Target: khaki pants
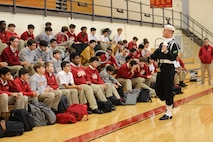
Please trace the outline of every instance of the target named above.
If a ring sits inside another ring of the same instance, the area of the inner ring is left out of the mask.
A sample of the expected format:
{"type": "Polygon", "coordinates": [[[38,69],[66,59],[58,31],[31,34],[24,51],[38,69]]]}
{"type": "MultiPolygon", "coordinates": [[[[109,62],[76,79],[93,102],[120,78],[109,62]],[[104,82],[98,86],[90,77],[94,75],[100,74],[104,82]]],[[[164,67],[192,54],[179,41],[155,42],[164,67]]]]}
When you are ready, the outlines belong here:
{"type": "Polygon", "coordinates": [[[4,94],[0,94],[0,112],[7,112],[9,111],[8,106],[8,104],[11,105],[15,104],[15,109],[27,109],[28,105],[28,98],[27,96],[23,96],[21,93],[19,97],[11,96],[6,95],[8,94],[2,93],[4,94]]]}
{"type": "Polygon", "coordinates": [[[179,84],[179,82],[184,81],[186,77],[187,72],[183,70],[179,70],[176,74],[175,72],[174,80],[174,84],[179,84]]]}
{"type": "Polygon", "coordinates": [[[19,70],[24,67],[20,66],[22,65],[15,65],[13,66],[9,66],[7,67],[11,70],[11,74],[15,76],[13,77],[18,77],[19,75],[19,70]]]}
{"type": "Polygon", "coordinates": [[[102,90],[103,86],[99,84],[92,84],[90,85],[94,93],[94,94],[97,98],[98,99],[101,101],[107,101],[107,100],[104,94],[105,94],[103,88],[102,90]]]}
{"type": "Polygon", "coordinates": [[[0,41],[0,55],[1,55],[3,50],[7,47],[7,44],[3,43],[0,41]]]}
{"type": "Polygon", "coordinates": [[[133,88],[141,89],[142,87],[142,82],[143,82],[142,78],[137,77],[139,78],[127,79],[120,78],[116,79],[123,85],[121,86],[124,86],[126,91],[131,91],[133,86],[133,88]]]}
{"type": "Polygon", "coordinates": [[[84,94],[83,95],[82,90],[80,91],[76,89],[59,89],[62,90],[62,94],[66,96],[68,100],[69,105],[74,104],[80,104],[78,103],[82,104],[85,104],[86,101],[84,100],[86,100],[84,94]]]}
{"type": "Polygon", "coordinates": [[[120,99],[121,98],[117,90],[113,84],[111,84],[111,87],[113,95],[118,99],[120,99]]]}
{"type": "Polygon", "coordinates": [[[102,43],[101,41],[100,45],[102,50],[108,50],[106,49],[111,47],[111,44],[102,43]]]}
{"type": "Polygon", "coordinates": [[[39,101],[43,102],[45,104],[50,108],[52,108],[56,110],[58,110],[58,105],[62,95],[62,92],[59,90],[55,90],[51,92],[44,92],[44,93],[39,95],[38,97],[39,101]]]}
{"type": "MultiPolygon", "coordinates": [[[[142,78],[139,80],[142,81],[141,84],[141,88],[142,88],[150,90],[150,93],[153,98],[154,96],[155,98],[156,94],[155,90],[148,86],[146,82],[146,79],[142,78]]],[[[148,84],[151,84],[150,80],[151,81],[150,79],[148,82],[148,84]]]]}
{"type": "Polygon", "coordinates": [[[81,85],[83,89],[82,92],[86,98],[87,102],[88,100],[89,106],[89,107],[93,110],[98,108],[96,100],[92,89],[89,85],[83,84],[81,85]]]}
{"type": "Polygon", "coordinates": [[[19,40],[18,52],[19,51],[21,51],[24,47],[25,49],[25,41],[23,40],[19,40]]]}
{"type": "Polygon", "coordinates": [[[208,64],[205,64],[201,63],[201,83],[204,84],[205,82],[205,72],[207,69],[208,77],[208,82],[211,86],[212,84],[211,76],[212,74],[212,63],[208,64]]]}

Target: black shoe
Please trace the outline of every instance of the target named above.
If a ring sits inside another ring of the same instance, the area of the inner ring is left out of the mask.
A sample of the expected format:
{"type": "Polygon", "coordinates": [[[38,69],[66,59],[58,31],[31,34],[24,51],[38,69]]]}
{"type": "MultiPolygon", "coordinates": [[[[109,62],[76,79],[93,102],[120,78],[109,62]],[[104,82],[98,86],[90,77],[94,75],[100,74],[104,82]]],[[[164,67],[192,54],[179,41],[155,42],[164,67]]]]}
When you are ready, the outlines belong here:
{"type": "Polygon", "coordinates": [[[92,113],[97,114],[103,114],[103,111],[98,109],[95,109],[91,111],[92,113]]]}
{"type": "Polygon", "coordinates": [[[111,106],[112,111],[115,111],[116,109],[116,107],[112,105],[112,108],[111,106]]]}
{"type": "Polygon", "coordinates": [[[120,100],[118,101],[118,105],[124,106],[125,104],[126,103],[120,100]]]}
{"type": "Polygon", "coordinates": [[[90,110],[86,111],[89,113],[87,114],[92,114],[92,111],[90,110]]]}
{"type": "Polygon", "coordinates": [[[161,120],[165,120],[172,119],[172,116],[168,117],[170,116],[164,115],[160,118],[158,119],[161,120]]]}

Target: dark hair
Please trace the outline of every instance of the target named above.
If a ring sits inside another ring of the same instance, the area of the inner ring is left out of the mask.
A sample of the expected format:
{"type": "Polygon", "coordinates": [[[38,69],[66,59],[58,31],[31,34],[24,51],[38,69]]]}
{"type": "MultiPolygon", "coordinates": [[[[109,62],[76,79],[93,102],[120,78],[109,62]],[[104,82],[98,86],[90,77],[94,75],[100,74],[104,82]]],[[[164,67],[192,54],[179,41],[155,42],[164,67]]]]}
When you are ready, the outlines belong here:
{"type": "Polygon", "coordinates": [[[131,58],[132,60],[132,56],[127,56],[125,59],[127,63],[131,58]]]}
{"type": "Polygon", "coordinates": [[[68,61],[64,61],[61,63],[61,67],[63,71],[64,67],[66,67],[66,64],[70,64],[70,62],[68,61]]]}
{"type": "Polygon", "coordinates": [[[124,45],[125,44],[129,42],[127,40],[123,40],[124,45]]]}
{"type": "Polygon", "coordinates": [[[85,29],[87,29],[87,27],[86,26],[82,26],[81,29],[81,31],[85,29]]]}
{"type": "Polygon", "coordinates": [[[112,72],[116,69],[111,65],[109,65],[106,67],[106,71],[108,71],[112,72]]]}
{"type": "Polygon", "coordinates": [[[148,58],[146,57],[140,57],[139,61],[142,62],[148,62],[148,58]]]}
{"type": "Polygon", "coordinates": [[[0,67],[0,75],[5,75],[9,72],[11,72],[11,70],[10,69],[6,67],[2,67],[1,69],[0,67]]]}
{"type": "Polygon", "coordinates": [[[96,44],[96,41],[94,40],[90,40],[89,43],[90,44],[95,42],[96,44]]]}
{"type": "Polygon", "coordinates": [[[90,59],[90,63],[94,62],[95,61],[99,61],[98,57],[91,57],[90,59]]]}
{"type": "Polygon", "coordinates": [[[146,38],[143,39],[143,43],[144,45],[148,43],[149,43],[148,39],[146,38]]]}
{"type": "Polygon", "coordinates": [[[139,44],[138,48],[143,49],[144,49],[144,45],[143,44],[139,44]]]}
{"type": "Polygon", "coordinates": [[[70,62],[73,58],[74,60],[76,56],[79,56],[79,53],[75,52],[74,52],[70,54],[70,62]]]}
{"type": "Polygon", "coordinates": [[[124,45],[124,42],[122,41],[118,41],[118,44],[123,45],[124,45]]]}
{"type": "Polygon", "coordinates": [[[31,24],[30,23],[27,27],[29,28],[27,29],[35,29],[35,26],[31,24]]]}
{"type": "Polygon", "coordinates": [[[133,48],[131,49],[130,50],[131,53],[137,51],[135,48],[133,48]]]}
{"type": "Polygon", "coordinates": [[[37,72],[37,69],[41,67],[45,67],[45,64],[40,62],[36,62],[38,63],[35,63],[33,67],[36,72],[37,72]]]}
{"type": "Polygon", "coordinates": [[[72,24],[71,25],[70,23],[69,28],[76,28],[76,25],[72,24]]]}
{"type": "Polygon", "coordinates": [[[112,51],[112,49],[111,48],[107,48],[107,50],[112,51]]]}
{"type": "Polygon", "coordinates": [[[137,61],[133,60],[132,61],[131,60],[129,64],[132,65],[130,66],[137,65],[137,61]]]}
{"type": "Polygon", "coordinates": [[[9,40],[9,42],[13,42],[15,39],[19,39],[17,37],[13,36],[11,36],[9,40]]]}
{"type": "Polygon", "coordinates": [[[45,64],[45,69],[47,66],[48,68],[50,64],[54,64],[50,61],[46,61],[45,64]]]}
{"type": "Polygon", "coordinates": [[[117,31],[123,31],[122,28],[118,28],[117,31]]]}
{"type": "Polygon", "coordinates": [[[58,53],[62,54],[60,50],[54,50],[53,52],[53,56],[58,53]]]}
{"type": "Polygon", "coordinates": [[[204,38],[204,40],[210,40],[208,38],[204,38]]]}
{"type": "Polygon", "coordinates": [[[2,24],[6,22],[7,21],[1,20],[0,23],[0,25],[4,25],[2,24]]]}
{"type": "Polygon", "coordinates": [[[34,39],[30,39],[27,41],[27,45],[30,46],[31,46],[35,43],[36,45],[36,41],[34,39]]]}
{"type": "Polygon", "coordinates": [[[133,41],[134,40],[138,41],[138,38],[137,37],[133,37],[133,41]]]}
{"type": "Polygon", "coordinates": [[[21,75],[29,74],[29,70],[25,68],[21,68],[19,71],[19,77],[21,77],[21,75]]]}
{"type": "Polygon", "coordinates": [[[11,23],[7,25],[9,26],[7,27],[16,27],[15,24],[11,23]]]}
{"type": "Polygon", "coordinates": [[[53,37],[50,41],[50,43],[52,43],[56,41],[56,42],[58,41],[54,38],[53,37]]]}
{"type": "Polygon", "coordinates": [[[91,33],[92,31],[96,31],[96,28],[92,27],[93,28],[90,28],[91,33]]]}
{"type": "Polygon", "coordinates": [[[50,27],[45,27],[45,31],[52,31],[52,28],[50,27]]]}
{"type": "Polygon", "coordinates": [[[52,23],[50,22],[46,22],[45,25],[45,27],[51,27],[52,25],[52,23]]]}
{"type": "Polygon", "coordinates": [[[43,40],[41,40],[39,44],[41,46],[47,47],[48,45],[47,41],[43,40]]]}
{"type": "Polygon", "coordinates": [[[108,30],[104,29],[106,30],[103,30],[103,34],[106,33],[108,33],[108,30]]]}
{"type": "Polygon", "coordinates": [[[66,26],[62,26],[61,31],[62,32],[68,31],[68,27],[66,26]]]}

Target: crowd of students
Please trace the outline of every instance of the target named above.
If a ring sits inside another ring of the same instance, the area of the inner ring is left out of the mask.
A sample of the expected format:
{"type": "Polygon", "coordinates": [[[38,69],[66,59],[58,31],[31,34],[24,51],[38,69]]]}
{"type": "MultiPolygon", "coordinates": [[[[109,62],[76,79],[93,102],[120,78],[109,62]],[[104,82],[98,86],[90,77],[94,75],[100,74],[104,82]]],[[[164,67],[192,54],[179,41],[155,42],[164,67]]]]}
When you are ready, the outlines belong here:
{"type": "MultiPolygon", "coordinates": [[[[141,44],[137,45],[138,38],[133,36],[132,41],[128,42],[122,38],[122,28],[117,28],[117,33],[111,40],[110,35],[111,31],[107,28],[103,30],[100,39],[96,35],[96,28],[92,27],[87,35],[87,27],[81,27],[81,32],[76,35],[75,30],[76,26],[72,24],[62,27],[60,32],[55,35],[53,34],[50,21],[46,23],[45,31],[35,37],[33,33],[35,28],[32,24],[28,24],[28,30],[19,36],[15,31],[15,24],[9,24],[6,30],[6,21],[0,21],[0,51],[1,55],[0,66],[0,108],[1,116],[5,116],[8,111],[8,105],[15,104],[15,109],[27,109],[27,104],[32,101],[40,101],[44,103],[54,111],[57,111],[59,102],[63,94],[67,97],[69,105],[74,104],[88,104],[90,113],[102,114],[104,112],[98,108],[97,100],[105,102],[113,96],[117,99],[120,106],[125,104],[122,94],[119,94],[118,88],[123,87],[125,92],[130,91],[134,88],[144,88],[150,90],[151,97],[157,97],[153,85],[155,84],[157,71],[157,62],[150,58],[151,52],[148,39],[145,38],[141,44]],[[103,54],[98,55],[94,54],[99,50],[104,50],[103,54]]],[[[186,86],[183,81],[187,72],[179,56],[176,61],[177,75],[174,84],[179,84],[183,87],[186,86]]],[[[117,109],[112,104],[112,110],[117,109]]]]}

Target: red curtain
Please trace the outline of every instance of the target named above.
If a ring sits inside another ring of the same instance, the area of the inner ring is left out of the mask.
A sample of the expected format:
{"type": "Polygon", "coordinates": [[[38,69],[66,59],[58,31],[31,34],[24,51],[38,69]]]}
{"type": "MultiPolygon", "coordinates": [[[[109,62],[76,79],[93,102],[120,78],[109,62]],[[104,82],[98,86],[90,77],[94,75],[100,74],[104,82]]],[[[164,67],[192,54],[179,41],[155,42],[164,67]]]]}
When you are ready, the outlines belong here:
{"type": "Polygon", "coordinates": [[[150,7],[152,8],[154,5],[154,8],[162,8],[165,7],[163,8],[168,7],[172,7],[172,0],[150,0],[150,7]]]}

